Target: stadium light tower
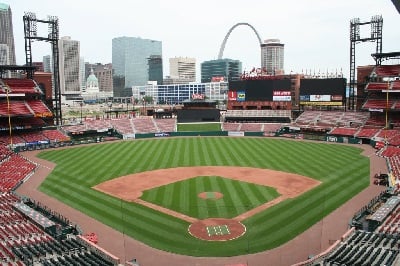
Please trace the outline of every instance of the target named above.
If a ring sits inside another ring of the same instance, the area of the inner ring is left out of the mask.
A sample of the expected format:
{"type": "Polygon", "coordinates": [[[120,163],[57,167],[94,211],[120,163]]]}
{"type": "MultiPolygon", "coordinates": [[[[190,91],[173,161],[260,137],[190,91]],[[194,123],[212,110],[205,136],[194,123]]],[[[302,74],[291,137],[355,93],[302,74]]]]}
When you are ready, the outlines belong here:
{"type": "MultiPolygon", "coordinates": [[[[56,120],[56,125],[62,125],[61,98],[60,85],[59,62],[59,53],[58,49],[59,31],[58,17],[54,16],[48,16],[47,20],[43,20],[37,19],[35,13],[29,12],[25,12],[23,17],[24,27],[25,44],[26,64],[28,66],[32,66],[32,41],[43,41],[51,43],[53,64],[53,82],[54,89],[52,97],[53,108],[54,116],[56,120]],[[47,24],[48,30],[48,36],[42,37],[37,35],[37,22],[47,24]]],[[[32,73],[28,73],[28,78],[33,78],[33,70],[32,73]]]]}
{"type": "MultiPolygon", "coordinates": [[[[381,15],[377,15],[372,17],[370,21],[364,22],[360,22],[360,18],[355,18],[350,21],[350,73],[349,88],[350,98],[349,109],[355,109],[355,95],[354,90],[357,84],[356,75],[355,52],[355,48],[357,43],[366,42],[376,42],[376,53],[381,55],[382,51],[382,31],[383,19],[381,15]],[[360,35],[360,26],[364,25],[370,25],[370,36],[364,37],[360,35]]],[[[375,59],[377,65],[381,65],[381,59],[375,59]]]]}

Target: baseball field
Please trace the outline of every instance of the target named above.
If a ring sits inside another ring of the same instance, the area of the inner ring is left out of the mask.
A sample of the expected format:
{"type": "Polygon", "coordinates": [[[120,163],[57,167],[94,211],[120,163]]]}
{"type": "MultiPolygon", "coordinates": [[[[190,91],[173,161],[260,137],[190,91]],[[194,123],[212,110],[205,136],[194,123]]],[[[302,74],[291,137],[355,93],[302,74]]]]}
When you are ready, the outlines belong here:
{"type": "Polygon", "coordinates": [[[174,253],[206,257],[223,257],[254,253],[274,248],[294,238],[340,206],[369,185],[370,175],[369,158],[361,155],[362,149],[354,146],[265,138],[201,137],[124,141],[41,152],[39,157],[56,163],[56,167],[41,185],[40,190],[111,227],[152,247],[174,253]],[[228,220],[219,224],[204,224],[209,237],[218,236],[215,240],[198,237],[190,232],[190,227],[196,222],[215,218],[237,220],[245,230],[236,237],[229,237],[233,228],[228,220]],[[284,192],[292,187],[297,189],[302,178],[311,185],[290,195],[284,192]],[[212,170],[207,171],[189,172],[191,168],[212,170]],[[280,186],[267,180],[281,181],[280,186]],[[220,241],[223,234],[229,240],[220,241]],[[238,169],[231,172],[222,169],[238,169]],[[179,169],[172,172],[167,169],[179,169]],[[153,184],[146,187],[147,182],[153,184]],[[260,170],[254,172],[248,169],[260,170]]]}

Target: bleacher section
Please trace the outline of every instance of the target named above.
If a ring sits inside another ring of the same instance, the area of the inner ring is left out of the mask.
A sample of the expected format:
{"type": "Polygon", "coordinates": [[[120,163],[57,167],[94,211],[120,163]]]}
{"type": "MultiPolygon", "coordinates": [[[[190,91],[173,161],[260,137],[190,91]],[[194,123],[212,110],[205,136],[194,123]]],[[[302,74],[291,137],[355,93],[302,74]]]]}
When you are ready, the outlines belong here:
{"type": "Polygon", "coordinates": [[[291,110],[227,110],[223,117],[224,122],[255,122],[276,123],[291,123],[291,110]]]}
{"type": "Polygon", "coordinates": [[[338,126],[357,127],[365,124],[365,123],[369,117],[369,112],[355,112],[349,111],[345,112],[339,111],[305,111],[295,120],[294,124],[300,126],[304,125],[317,126],[324,126],[328,128],[338,126]]]}

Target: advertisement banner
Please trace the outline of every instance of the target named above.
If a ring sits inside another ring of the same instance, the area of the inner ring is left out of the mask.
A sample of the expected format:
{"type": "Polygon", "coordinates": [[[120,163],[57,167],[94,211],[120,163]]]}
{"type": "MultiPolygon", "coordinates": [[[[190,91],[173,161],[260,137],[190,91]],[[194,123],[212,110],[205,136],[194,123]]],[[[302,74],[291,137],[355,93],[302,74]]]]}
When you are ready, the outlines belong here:
{"type": "Polygon", "coordinates": [[[273,101],[291,101],[291,92],[289,91],[273,91],[273,101]]]}
{"type": "Polygon", "coordinates": [[[310,101],[308,102],[302,101],[301,100],[300,105],[311,105],[328,106],[342,106],[342,102],[310,102],[310,101]]]}
{"type": "Polygon", "coordinates": [[[310,95],[310,101],[313,102],[319,102],[323,101],[326,102],[330,102],[331,100],[331,95],[310,95]]]}
{"type": "Polygon", "coordinates": [[[237,99],[237,92],[235,91],[228,91],[228,101],[236,101],[237,99]]]}
{"type": "Polygon", "coordinates": [[[237,91],[237,101],[245,101],[246,95],[245,96],[245,91],[237,91]]]}
{"type": "Polygon", "coordinates": [[[305,102],[309,102],[310,100],[310,95],[300,95],[300,101],[305,102]]]}

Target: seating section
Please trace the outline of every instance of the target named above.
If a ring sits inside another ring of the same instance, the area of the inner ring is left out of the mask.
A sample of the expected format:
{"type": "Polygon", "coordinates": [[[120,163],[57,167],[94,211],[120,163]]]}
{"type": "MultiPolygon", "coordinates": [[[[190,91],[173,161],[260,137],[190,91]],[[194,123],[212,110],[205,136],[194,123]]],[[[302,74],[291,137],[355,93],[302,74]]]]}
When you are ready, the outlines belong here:
{"type": "Polygon", "coordinates": [[[363,125],[369,117],[369,112],[355,112],[349,111],[345,112],[339,111],[305,111],[295,120],[295,124],[300,126],[303,125],[307,125],[324,126],[329,127],[338,126],[355,127],[363,125]]]}
{"type": "Polygon", "coordinates": [[[137,118],[133,118],[133,122],[135,130],[135,133],[145,133],[158,132],[157,127],[152,117],[139,117],[137,118]]]}
{"type": "Polygon", "coordinates": [[[351,128],[337,127],[328,133],[331,135],[351,136],[354,136],[355,134],[358,130],[357,128],[351,128]]]}
{"type": "Polygon", "coordinates": [[[229,117],[287,117],[291,118],[291,111],[289,110],[227,110],[224,116],[229,117]]]}
{"type": "Polygon", "coordinates": [[[53,115],[51,111],[49,109],[42,101],[38,100],[27,100],[26,102],[30,109],[34,112],[34,116],[37,117],[52,117],[53,115]]]}
{"type": "Polygon", "coordinates": [[[157,127],[159,133],[160,132],[176,132],[176,118],[168,118],[164,119],[154,119],[154,121],[157,127]]]}
{"type": "MultiPolygon", "coordinates": [[[[44,231],[45,229],[38,225],[26,215],[19,211],[15,204],[25,204],[28,208],[33,203],[26,199],[22,200],[12,192],[18,185],[22,181],[29,176],[37,166],[21,156],[10,151],[5,145],[0,143],[1,156],[0,161],[0,255],[1,265],[98,265],[112,266],[119,264],[119,260],[94,244],[83,242],[79,236],[70,233],[67,237],[57,240],[44,231]]],[[[64,231],[63,226],[71,227],[71,223],[64,217],[55,213],[47,208],[40,207],[34,203],[36,206],[34,210],[40,212],[45,217],[59,224],[60,231],[64,231]]]]}
{"type": "Polygon", "coordinates": [[[24,178],[25,178],[35,170],[36,165],[17,154],[12,153],[0,163],[0,176],[2,177],[0,180],[0,191],[8,192],[16,188],[16,186],[22,182],[24,178]]]}
{"type": "Polygon", "coordinates": [[[42,93],[40,89],[35,83],[33,80],[29,79],[22,79],[11,78],[7,79],[2,79],[2,85],[0,82],[0,89],[1,87],[0,93],[6,93],[6,89],[9,89],[9,94],[38,94],[42,93]]]}
{"type": "Polygon", "coordinates": [[[367,84],[366,89],[368,91],[372,91],[376,90],[378,91],[387,90],[388,88],[388,83],[384,82],[371,82],[367,84]]]}
{"type": "Polygon", "coordinates": [[[43,136],[51,142],[69,141],[70,139],[70,137],[62,133],[61,131],[55,129],[53,130],[45,130],[41,132],[43,136]]]}
{"type": "Polygon", "coordinates": [[[11,100],[10,99],[9,103],[5,100],[1,100],[0,103],[0,116],[8,117],[9,116],[33,116],[33,112],[32,111],[27,105],[25,101],[11,100]]]}
{"type": "Polygon", "coordinates": [[[377,76],[382,77],[399,77],[400,75],[400,65],[379,65],[381,66],[376,66],[374,70],[377,76]]]}
{"type": "Polygon", "coordinates": [[[0,253],[1,265],[97,265],[103,265],[108,266],[117,265],[116,262],[107,258],[107,254],[102,253],[97,247],[83,244],[79,237],[71,234],[65,239],[57,240],[48,234],[33,222],[12,206],[16,203],[20,203],[23,201],[13,194],[5,192],[0,192],[0,253]]]}
{"type": "Polygon", "coordinates": [[[387,146],[386,148],[382,149],[379,153],[381,156],[386,157],[390,157],[400,155],[400,149],[399,147],[391,146],[387,146]]]}
{"type": "Polygon", "coordinates": [[[394,105],[396,101],[392,99],[368,99],[366,103],[363,105],[363,109],[382,109],[386,110],[387,109],[393,109],[394,105]]]}
{"type": "Polygon", "coordinates": [[[399,253],[397,244],[398,238],[393,236],[374,233],[356,230],[352,235],[325,259],[323,265],[392,265],[399,253]],[[368,264],[363,263],[368,262],[368,264]]]}
{"type": "Polygon", "coordinates": [[[374,137],[380,130],[379,128],[366,128],[364,127],[359,130],[358,131],[355,135],[355,137],[362,138],[366,138],[370,139],[374,137]]]}

